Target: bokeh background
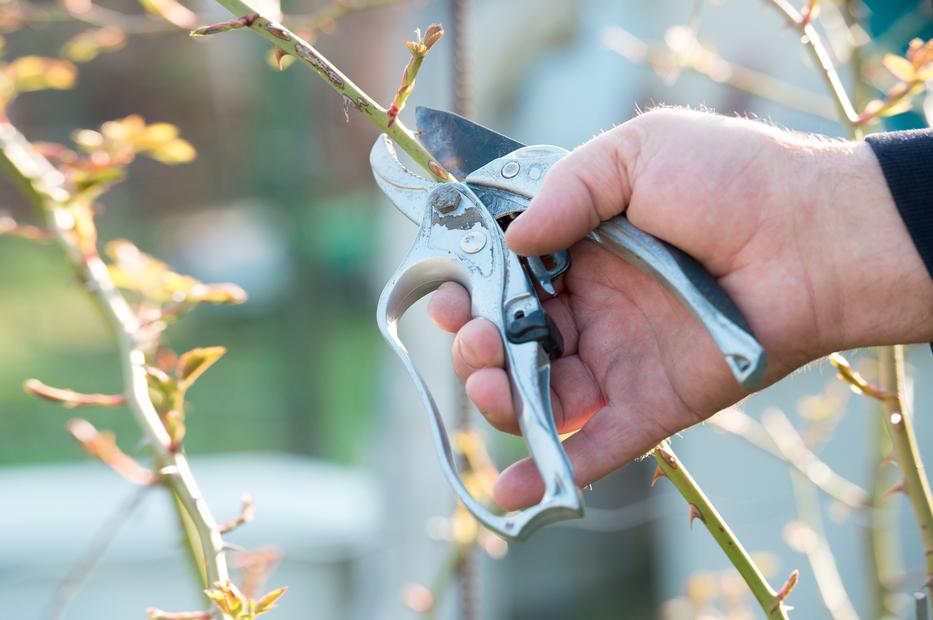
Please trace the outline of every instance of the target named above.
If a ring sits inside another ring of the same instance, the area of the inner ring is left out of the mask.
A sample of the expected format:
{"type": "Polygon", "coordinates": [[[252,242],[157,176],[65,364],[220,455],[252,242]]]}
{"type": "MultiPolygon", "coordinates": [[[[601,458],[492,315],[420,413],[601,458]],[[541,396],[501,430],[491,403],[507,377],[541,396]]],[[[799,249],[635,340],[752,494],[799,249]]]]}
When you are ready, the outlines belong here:
{"type": "MultiPolygon", "coordinates": [[[[191,391],[186,444],[196,474],[218,519],[234,516],[243,490],[256,497],[257,519],[228,538],[244,548],[275,547],[283,556],[268,585],[290,587],[274,618],[406,618],[418,615],[404,604],[406,584],[438,585],[447,573],[451,546],[429,535],[453,507],[452,494],[440,474],[424,415],[406,376],[381,340],[374,319],[377,294],[414,237],[415,229],[383,199],[371,179],[367,153],[378,131],[352,111],[347,123],[338,97],[302,66],[274,72],[265,59],[268,45],[244,31],[194,41],[182,33],[132,38],[123,49],[82,66],[75,90],[24,95],[8,113],[30,139],[68,142],[70,132],[132,113],[176,124],[200,152],[196,162],[172,168],[140,159],[126,181],[107,194],[99,224],[103,239],[126,237],[180,271],[207,281],[235,281],[251,295],[245,306],[201,308],[169,330],[168,342],[178,351],[222,343],[230,352],[191,391]]],[[[27,377],[84,391],[117,392],[121,385],[111,337],[54,246],[0,237],[0,607],[7,618],[47,618],[58,588],[101,536],[113,538],[99,565],[66,606],[60,618],[143,618],[146,606],[185,610],[201,605],[170,503],[159,490],[142,495],[101,465],[89,461],[63,428],[70,412],[23,393],[27,377]]],[[[475,119],[526,142],[572,146],[656,103],[703,106],[722,112],[752,115],[798,130],[841,136],[819,78],[783,17],[763,2],[614,2],[607,0],[475,0],[466,26],[475,119]],[[715,82],[708,77],[640,61],[645,49],[676,45],[687,26],[723,58],[782,80],[793,108],[715,82]]],[[[737,602],[732,613],[695,610],[745,596],[728,575],[728,564],[703,527],[688,527],[688,510],[668,484],[648,485],[654,465],[638,462],[585,490],[590,515],[580,522],[550,527],[495,561],[480,555],[468,604],[479,618],[745,618],[760,613],[737,602]]],[[[829,618],[805,557],[787,543],[786,524],[798,518],[787,466],[709,424],[674,439],[674,446],[750,550],[760,554],[778,585],[793,567],[802,575],[792,599],[800,618],[829,618]]],[[[405,2],[348,16],[316,39],[320,49],[377,100],[389,102],[408,54],[402,43],[415,27],[451,20],[446,1],[405,2]]],[[[821,494],[813,496],[849,595],[861,617],[872,617],[865,513],[853,512],[821,494]]],[[[870,484],[877,417],[872,404],[852,396],[820,458],[862,487],[870,484]]],[[[874,1],[861,4],[862,27],[876,42],[862,49],[874,63],[886,50],[902,53],[911,37],[932,35],[929,2],[874,1]]],[[[420,306],[402,329],[449,411],[456,388],[446,360],[450,339],[430,325],[420,306]]],[[[743,408],[754,417],[777,405],[799,422],[798,405],[805,396],[824,393],[834,373],[821,362],[749,400],[743,408]]],[[[452,107],[453,66],[449,39],[429,54],[410,104],[452,107]]],[[[922,552],[906,499],[890,499],[907,592],[920,588],[922,552]]],[[[933,396],[933,365],[928,348],[910,349],[922,453],[933,460],[933,427],[925,415],[933,396]]],[[[82,27],[53,22],[9,35],[6,54],[57,54],[62,41],[82,27]]],[[[123,410],[82,411],[96,426],[113,430],[124,449],[145,459],[133,419],[123,410]]],[[[482,430],[500,465],[521,454],[521,442],[482,430]]],[[[0,181],[0,205],[22,221],[34,217],[9,185],[0,181]]],[[[460,618],[464,606],[454,585],[438,603],[439,617],[460,618]]],[[[890,129],[925,125],[920,111],[888,120],[890,129]]],[[[190,8],[225,20],[223,10],[203,0],[190,8]]],[[[285,2],[285,12],[309,12],[322,3],[285,2]]],[[[838,12],[827,1],[824,22],[838,30],[838,12]]],[[[913,604],[901,596],[895,606],[908,618],[913,604]]],[[[137,12],[135,4],[120,0],[112,8],[137,12]]],[[[833,51],[845,61],[845,41],[833,51]]]]}

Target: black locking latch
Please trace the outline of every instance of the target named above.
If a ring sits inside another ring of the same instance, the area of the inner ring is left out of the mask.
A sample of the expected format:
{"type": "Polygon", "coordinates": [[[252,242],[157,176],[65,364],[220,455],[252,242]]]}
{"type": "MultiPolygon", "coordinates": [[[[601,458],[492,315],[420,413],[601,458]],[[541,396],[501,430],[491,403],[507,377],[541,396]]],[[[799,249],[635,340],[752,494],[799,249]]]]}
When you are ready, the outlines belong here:
{"type": "Polygon", "coordinates": [[[537,310],[529,314],[518,313],[510,319],[506,327],[506,334],[509,341],[517,344],[534,341],[539,342],[551,360],[563,356],[563,341],[559,330],[551,317],[541,310],[537,310]]]}

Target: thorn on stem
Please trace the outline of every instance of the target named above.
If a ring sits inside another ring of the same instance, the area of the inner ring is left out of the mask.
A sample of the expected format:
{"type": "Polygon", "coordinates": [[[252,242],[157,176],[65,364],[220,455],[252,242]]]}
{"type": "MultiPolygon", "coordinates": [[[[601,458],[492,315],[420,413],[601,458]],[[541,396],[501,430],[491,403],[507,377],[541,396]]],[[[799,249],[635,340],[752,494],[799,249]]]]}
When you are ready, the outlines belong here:
{"type": "Polygon", "coordinates": [[[658,465],[655,470],[653,474],[649,485],[653,488],[660,477],[666,477],[661,467],[658,465]]]}
{"type": "Polygon", "coordinates": [[[882,495],[882,498],[886,499],[898,493],[908,494],[906,486],[904,481],[901,481],[893,486],[882,495]]]}
{"type": "Polygon", "coordinates": [[[690,504],[689,525],[692,530],[694,520],[698,518],[705,523],[705,519],[700,511],[694,504],[690,504]]]}

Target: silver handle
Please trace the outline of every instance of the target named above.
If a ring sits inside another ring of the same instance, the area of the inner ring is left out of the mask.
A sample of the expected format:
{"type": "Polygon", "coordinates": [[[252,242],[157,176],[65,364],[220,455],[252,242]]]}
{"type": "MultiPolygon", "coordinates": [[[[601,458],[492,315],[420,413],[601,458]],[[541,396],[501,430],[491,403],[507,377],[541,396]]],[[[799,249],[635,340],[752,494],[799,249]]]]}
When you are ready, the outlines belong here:
{"type": "Polygon", "coordinates": [[[623,216],[618,216],[600,225],[587,237],[635,265],[653,277],[675,296],[700,322],[721,351],[728,366],[738,381],[747,389],[754,389],[762,379],[766,365],[766,352],[755,337],[738,307],[707,270],[693,258],[671,245],[637,228],[623,216]]]}

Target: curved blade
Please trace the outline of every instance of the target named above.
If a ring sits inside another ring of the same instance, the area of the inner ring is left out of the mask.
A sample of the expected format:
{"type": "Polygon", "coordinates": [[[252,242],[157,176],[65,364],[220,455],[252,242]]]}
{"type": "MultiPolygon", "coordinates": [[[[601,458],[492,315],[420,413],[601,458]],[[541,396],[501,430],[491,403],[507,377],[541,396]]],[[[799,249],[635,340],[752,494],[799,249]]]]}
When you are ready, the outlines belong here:
{"type": "Polygon", "coordinates": [[[437,184],[408,170],[398,159],[394,145],[386,134],[381,134],[376,140],[371,150],[370,157],[371,167],[377,184],[396,207],[414,223],[419,224],[423,218],[427,196],[437,184]]]}
{"type": "Polygon", "coordinates": [[[443,167],[452,173],[457,179],[462,180],[471,173],[490,162],[511,152],[525,145],[456,114],[419,106],[416,110],[416,124],[419,140],[443,167]]]}

